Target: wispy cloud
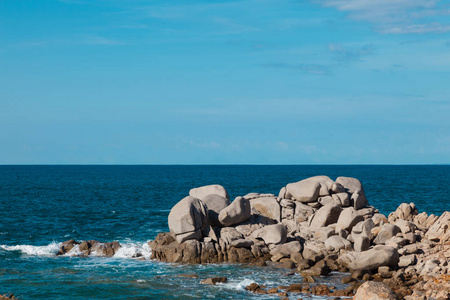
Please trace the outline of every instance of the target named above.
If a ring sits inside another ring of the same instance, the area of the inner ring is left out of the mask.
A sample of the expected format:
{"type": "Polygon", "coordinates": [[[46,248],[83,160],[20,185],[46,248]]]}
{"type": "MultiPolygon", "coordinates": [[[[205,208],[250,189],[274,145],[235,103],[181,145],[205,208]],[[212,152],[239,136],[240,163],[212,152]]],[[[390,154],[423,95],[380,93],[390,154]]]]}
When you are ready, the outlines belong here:
{"type": "Polygon", "coordinates": [[[317,75],[329,75],[331,72],[329,67],[325,65],[317,64],[297,64],[277,63],[270,63],[266,64],[260,64],[260,66],[267,68],[289,69],[292,69],[301,71],[305,73],[317,75]]]}
{"type": "Polygon", "coordinates": [[[387,34],[428,33],[432,32],[439,33],[450,31],[450,25],[444,20],[437,20],[436,17],[450,15],[450,9],[448,4],[444,4],[441,0],[344,0],[316,0],[314,1],[326,7],[332,7],[344,12],[348,13],[350,18],[361,21],[367,21],[373,24],[378,32],[387,34]],[[429,19],[434,16],[433,20],[429,19]]]}
{"type": "Polygon", "coordinates": [[[328,49],[334,56],[336,60],[347,62],[354,61],[361,61],[364,56],[372,55],[376,48],[374,44],[368,44],[356,47],[351,47],[345,46],[341,44],[329,44],[328,49]]]}

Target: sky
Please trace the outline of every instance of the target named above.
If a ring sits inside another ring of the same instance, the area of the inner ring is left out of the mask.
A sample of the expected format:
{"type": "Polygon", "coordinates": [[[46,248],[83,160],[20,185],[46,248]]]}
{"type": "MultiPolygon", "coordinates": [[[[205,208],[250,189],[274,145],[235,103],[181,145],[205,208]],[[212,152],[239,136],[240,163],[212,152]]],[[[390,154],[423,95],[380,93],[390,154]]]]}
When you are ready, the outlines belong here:
{"type": "Polygon", "coordinates": [[[0,0],[0,164],[450,164],[450,0],[252,0],[232,1],[88,0],[0,0]]]}

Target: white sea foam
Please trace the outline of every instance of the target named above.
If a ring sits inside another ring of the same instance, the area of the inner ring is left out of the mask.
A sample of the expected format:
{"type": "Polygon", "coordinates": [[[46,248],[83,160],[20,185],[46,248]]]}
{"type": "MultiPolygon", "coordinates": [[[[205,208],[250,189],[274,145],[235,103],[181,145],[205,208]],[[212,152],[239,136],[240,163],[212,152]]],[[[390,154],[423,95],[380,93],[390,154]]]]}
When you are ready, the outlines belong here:
{"type": "Polygon", "coordinates": [[[251,279],[247,279],[247,278],[243,280],[233,287],[238,290],[245,290],[245,287],[251,284],[251,283],[255,283],[255,281],[251,279]]]}
{"type": "Polygon", "coordinates": [[[151,255],[151,250],[148,244],[148,242],[140,243],[126,242],[128,243],[121,243],[121,248],[117,250],[117,251],[114,256],[116,258],[132,258],[143,257],[147,259],[150,259],[151,255]]]}
{"type": "Polygon", "coordinates": [[[9,246],[5,245],[0,245],[0,248],[7,251],[19,251],[23,253],[23,254],[37,256],[55,256],[58,251],[60,247],[61,243],[52,242],[51,244],[44,246],[22,245],[9,246]]]}

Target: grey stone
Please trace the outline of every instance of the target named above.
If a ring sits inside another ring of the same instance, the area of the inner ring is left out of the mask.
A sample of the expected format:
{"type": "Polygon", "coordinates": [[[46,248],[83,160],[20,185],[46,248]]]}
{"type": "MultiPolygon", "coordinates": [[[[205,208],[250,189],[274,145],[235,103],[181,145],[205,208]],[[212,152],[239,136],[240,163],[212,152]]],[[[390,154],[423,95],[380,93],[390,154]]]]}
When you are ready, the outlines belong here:
{"type": "Polygon", "coordinates": [[[364,217],[358,214],[356,210],[352,207],[347,207],[349,208],[344,208],[340,215],[339,216],[336,227],[338,229],[343,229],[349,232],[351,232],[352,228],[360,221],[364,221],[364,217]]]}
{"type": "Polygon", "coordinates": [[[206,196],[201,200],[204,204],[205,204],[208,210],[208,218],[209,224],[213,225],[211,226],[216,226],[220,225],[220,222],[218,221],[218,217],[221,210],[225,208],[232,203],[226,198],[217,194],[211,194],[206,196]]]}
{"type": "Polygon", "coordinates": [[[168,217],[168,224],[171,232],[176,235],[176,238],[179,244],[190,239],[194,239],[198,240],[202,238],[202,229],[207,226],[207,208],[203,202],[196,198],[189,196],[187,196],[177,203],[171,210],[168,217]]]}
{"type": "Polygon", "coordinates": [[[250,205],[252,209],[256,209],[259,213],[259,214],[270,218],[278,222],[281,222],[281,207],[275,197],[258,197],[260,198],[255,198],[250,200],[250,205]]]}
{"type": "Polygon", "coordinates": [[[396,267],[399,261],[399,255],[398,250],[394,248],[389,246],[379,245],[367,251],[359,252],[349,252],[341,255],[338,259],[338,263],[349,268],[353,270],[375,270],[382,266],[396,267]]]}
{"type": "Polygon", "coordinates": [[[335,252],[340,252],[338,251],[342,249],[347,250],[352,250],[352,246],[350,242],[348,240],[336,235],[334,236],[332,236],[325,241],[325,246],[327,250],[335,252]]]}
{"type": "Polygon", "coordinates": [[[321,207],[315,214],[311,222],[310,227],[314,229],[315,229],[327,226],[327,225],[336,223],[341,213],[342,209],[340,206],[334,205],[328,205],[321,207]]]}
{"type": "Polygon", "coordinates": [[[339,201],[341,207],[346,207],[350,206],[350,201],[349,196],[348,194],[344,192],[345,193],[339,193],[330,195],[336,200],[334,201],[339,201]]]}
{"type": "Polygon", "coordinates": [[[357,210],[359,210],[365,207],[368,203],[366,198],[364,194],[362,194],[359,192],[354,192],[352,195],[350,203],[353,203],[353,207],[357,210]]]}
{"type": "Polygon", "coordinates": [[[400,232],[400,228],[398,226],[391,224],[384,224],[374,241],[375,244],[383,244],[388,240],[394,236],[399,232],[400,232]]]}
{"type": "Polygon", "coordinates": [[[269,225],[264,227],[257,230],[252,233],[252,237],[261,239],[268,245],[275,245],[284,243],[286,240],[287,235],[287,231],[285,225],[281,224],[276,224],[274,225],[269,225]]]}
{"type": "Polygon", "coordinates": [[[299,202],[297,202],[295,206],[295,219],[301,222],[307,221],[310,216],[314,214],[315,210],[309,206],[301,203],[299,202]]]}
{"type": "Polygon", "coordinates": [[[282,244],[270,251],[270,253],[272,256],[272,261],[278,261],[282,258],[286,258],[284,257],[290,258],[292,254],[300,253],[303,249],[302,245],[297,241],[293,241],[288,243],[282,244]]]}
{"type": "Polygon", "coordinates": [[[224,187],[220,185],[207,185],[209,186],[204,186],[196,188],[191,189],[189,193],[190,196],[201,200],[205,197],[212,194],[216,194],[221,196],[227,199],[229,199],[229,197],[228,193],[224,187]]]}
{"type": "Polygon", "coordinates": [[[308,202],[312,202],[317,201],[321,187],[320,182],[314,179],[309,178],[295,183],[291,183],[286,186],[287,192],[292,195],[292,199],[298,201],[307,203],[308,202]]]}
{"type": "Polygon", "coordinates": [[[219,222],[224,226],[229,226],[243,222],[249,219],[251,215],[251,206],[248,200],[242,197],[238,197],[228,206],[219,212],[219,222]]]}
{"type": "Polygon", "coordinates": [[[356,192],[360,194],[365,195],[363,187],[361,183],[358,179],[349,177],[339,177],[336,179],[336,183],[342,185],[347,193],[352,194],[356,192]]]}

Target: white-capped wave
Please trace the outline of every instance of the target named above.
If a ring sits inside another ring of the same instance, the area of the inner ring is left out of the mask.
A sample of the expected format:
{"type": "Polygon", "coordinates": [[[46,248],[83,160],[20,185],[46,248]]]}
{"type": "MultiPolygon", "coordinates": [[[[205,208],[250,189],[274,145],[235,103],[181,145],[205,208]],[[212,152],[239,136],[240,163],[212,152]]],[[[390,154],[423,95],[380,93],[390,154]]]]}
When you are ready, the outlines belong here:
{"type": "Polygon", "coordinates": [[[255,281],[251,279],[247,279],[247,278],[238,283],[235,287],[235,289],[240,290],[245,290],[245,287],[253,283],[255,283],[255,281]]]}
{"type": "Polygon", "coordinates": [[[61,243],[53,242],[51,244],[44,246],[22,245],[9,246],[5,245],[0,245],[0,248],[7,251],[19,251],[23,253],[23,254],[37,256],[55,256],[58,251],[60,247],[61,243]]]}
{"type": "Polygon", "coordinates": [[[139,258],[143,257],[146,259],[150,259],[151,255],[151,250],[148,244],[148,242],[140,243],[126,242],[128,243],[121,243],[121,248],[117,250],[114,256],[116,258],[139,258]]]}

